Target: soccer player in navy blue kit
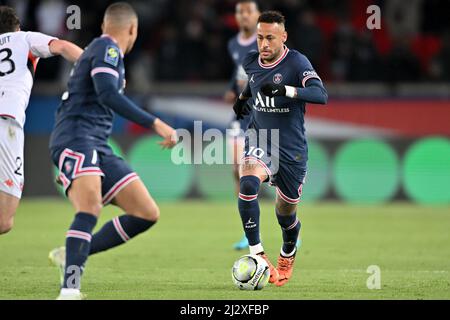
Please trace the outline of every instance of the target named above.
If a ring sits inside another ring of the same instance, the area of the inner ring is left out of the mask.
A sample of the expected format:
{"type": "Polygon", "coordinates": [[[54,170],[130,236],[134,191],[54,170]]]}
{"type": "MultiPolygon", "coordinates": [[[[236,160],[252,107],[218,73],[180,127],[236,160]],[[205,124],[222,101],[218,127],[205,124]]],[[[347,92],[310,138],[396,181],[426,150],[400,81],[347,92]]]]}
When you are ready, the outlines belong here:
{"type": "Polygon", "coordinates": [[[124,243],[153,226],[159,218],[159,208],[138,176],[123,159],[114,155],[107,142],[108,138],[111,133],[114,112],[147,128],[152,128],[165,139],[160,143],[164,148],[172,148],[177,142],[175,130],[157,118],[141,109],[122,93],[125,86],[124,54],[130,52],[137,37],[138,20],[136,13],[128,3],[119,2],[108,7],[105,13],[102,27],[103,35],[93,40],[84,52],[75,66],[68,84],[68,91],[64,94],[56,115],[56,124],[51,136],[50,146],[51,156],[60,173],[58,177],[77,213],[66,235],[66,248],[59,248],[52,251],[48,257],[64,271],[62,287],[58,299],[81,299],[80,284],[82,273],[89,255],[104,251],[124,243]],[[92,234],[102,207],[111,203],[121,208],[126,213],[107,223],[96,233],[92,234]]]}
{"type": "Polygon", "coordinates": [[[326,104],[328,96],[321,80],[306,57],[297,51],[286,48],[287,33],[285,29],[285,19],[281,13],[274,11],[268,11],[261,14],[258,20],[257,31],[258,52],[250,52],[245,59],[243,65],[249,79],[247,86],[240,95],[233,106],[238,118],[249,113],[251,105],[252,121],[246,135],[246,141],[243,161],[240,167],[240,190],[238,205],[245,233],[249,241],[250,254],[260,254],[268,263],[270,268],[270,282],[282,287],[291,277],[297,249],[296,244],[299,235],[301,224],[297,216],[297,205],[300,200],[302,187],[306,176],[308,152],[304,123],[305,103],[326,104]],[[275,212],[282,231],[283,243],[276,268],[272,265],[261,243],[260,236],[260,214],[258,200],[259,187],[262,182],[267,182],[276,187],[277,194],[275,212]]]}
{"type": "MultiPolygon", "coordinates": [[[[228,41],[228,53],[234,64],[234,71],[231,79],[229,88],[224,96],[225,102],[233,104],[239,94],[246,86],[248,79],[242,65],[244,59],[248,52],[253,50],[257,50],[256,31],[257,20],[260,13],[256,1],[252,0],[241,0],[237,2],[235,9],[235,15],[236,21],[239,27],[239,33],[228,41]]],[[[250,122],[250,114],[238,120],[234,116],[230,125],[229,138],[228,136],[229,146],[232,150],[233,158],[233,172],[235,180],[236,195],[239,193],[239,161],[244,149],[244,136],[243,132],[247,129],[250,122]]],[[[234,244],[234,248],[238,250],[244,249],[248,247],[248,241],[244,234],[241,240],[234,244]]]]}

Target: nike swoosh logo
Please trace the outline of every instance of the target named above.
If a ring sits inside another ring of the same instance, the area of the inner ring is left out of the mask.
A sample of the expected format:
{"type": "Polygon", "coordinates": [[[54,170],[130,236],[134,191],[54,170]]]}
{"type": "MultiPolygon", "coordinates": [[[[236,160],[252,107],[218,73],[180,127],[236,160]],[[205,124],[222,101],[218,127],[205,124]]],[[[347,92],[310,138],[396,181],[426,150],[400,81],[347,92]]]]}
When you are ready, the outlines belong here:
{"type": "Polygon", "coordinates": [[[277,90],[273,90],[272,93],[273,94],[274,94],[278,92],[278,88],[277,90]]]}

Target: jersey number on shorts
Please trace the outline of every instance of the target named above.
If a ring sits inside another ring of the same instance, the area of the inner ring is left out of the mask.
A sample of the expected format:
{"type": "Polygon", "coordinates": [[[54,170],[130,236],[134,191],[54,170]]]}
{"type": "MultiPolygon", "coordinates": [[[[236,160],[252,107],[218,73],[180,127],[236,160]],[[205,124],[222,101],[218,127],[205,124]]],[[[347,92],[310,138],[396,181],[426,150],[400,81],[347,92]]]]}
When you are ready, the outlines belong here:
{"type": "Polygon", "coordinates": [[[12,54],[12,53],[11,49],[7,48],[0,50],[0,66],[6,63],[8,63],[10,64],[10,68],[9,70],[4,72],[0,71],[0,77],[2,77],[12,73],[15,71],[15,65],[14,61],[10,59],[12,54]],[[6,53],[6,56],[3,57],[3,54],[6,53]]]}
{"type": "Polygon", "coordinates": [[[17,169],[13,172],[17,175],[20,176],[22,176],[21,170],[22,170],[23,163],[21,158],[19,157],[17,157],[16,160],[17,169]]]}
{"type": "Polygon", "coordinates": [[[262,158],[264,154],[264,153],[263,149],[260,148],[250,147],[248,151],[243,154],[247,157],[249,156],[253,156],[257,158],[262,158]]]}

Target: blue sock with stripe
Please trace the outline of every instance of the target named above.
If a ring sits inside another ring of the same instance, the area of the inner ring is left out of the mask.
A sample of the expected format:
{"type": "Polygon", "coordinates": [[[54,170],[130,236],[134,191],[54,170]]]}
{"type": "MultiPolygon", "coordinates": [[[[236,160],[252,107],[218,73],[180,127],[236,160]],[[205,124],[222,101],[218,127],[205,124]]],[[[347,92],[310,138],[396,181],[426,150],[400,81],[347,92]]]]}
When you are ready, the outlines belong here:
{"type": "Polygon", "coordinates": [[[67,288],[80,289],[81,283],[81,276],[83,272],[84,266],[89,254],[92,235],[92,231],[95,226],[97,221],[97,217],[91,214],[83,212],[80,212],[75,215],[75,218],[66,234],[66,264],[64,277],[63,288],[67,288]]]}
{"type": "Polygon", "coordinates": [[[249,246],[254,246],[260,244],[260,230],[259,226],[260,214],[260,210],[258,200],[257,198],[260,185],[260,179],[255,176],[243,176],[240,180],[240,191],[239,195],[238,204],[239,211],[243,225],[245,234],[249,242],[249,246]]]}
{"type": "Polygon", "coordinates": [[[288,215],[282,215],[276,210],[276,215],[280,226],[282,230],[283,243],[282,250],[282,255],[286,257],[293,255],[295,253],[296,245],[300,230],[301,224],[297,217],[296,213],[288,215]]]}
{"type": "Polygon", "coordinates": [[[93,235],[89,255],[104,251],[122,244],[141,233],[147,230],[157,222],[146,220],[141,218],[128,215],[122,215],[124,216],[117,217],[105,224],[98,232],[93,235]]]}

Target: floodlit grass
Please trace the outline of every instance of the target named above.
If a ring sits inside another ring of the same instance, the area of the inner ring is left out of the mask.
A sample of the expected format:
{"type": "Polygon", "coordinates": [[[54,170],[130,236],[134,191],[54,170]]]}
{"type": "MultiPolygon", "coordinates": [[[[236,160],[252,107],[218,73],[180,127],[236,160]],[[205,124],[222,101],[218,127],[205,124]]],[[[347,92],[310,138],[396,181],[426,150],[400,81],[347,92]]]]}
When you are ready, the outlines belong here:
{"type": "MultiPolygon", "coordinates": [[[[88,261],[82,288],[90,299],[341,299],[450,299],[450,211],[448,207],[423,207],[402,203],[379,206],[354,206],[337,203],[302,204],[299,211],[301,220],[303,245],[299,252],[293,277],[288,284],[280,288],[269,285],[261,291],[240,291],[234,287],[231,278],[231,267],[235,259],[246,252],[236,252],[231,245],[241,237],[242,231],[236,203],[196,202],[161,203],[161,219],[153,228],[122,246],[91,257],[88,261]],[[369,290],[366,285],[369,265],[378,265],[381,270],[381,290],[369,290]]],[[[47,258],[50,249],[64,244],[65,233],[73,218],[73,210],[67,201],[55,199],[40,200],[24,200],[19,209],[14,230],[9,234],[0,236],[0,299],[55,299],[59,290],[59,277],[56,268],[49,265],[47,258]]],[[[281,244],[281,234],[271,202],[261,203],[261,229],[263,245],[274,263],[281,244]]],[[[96,228],[119,213],[116,208],[107,207],[96,228]]]]}

